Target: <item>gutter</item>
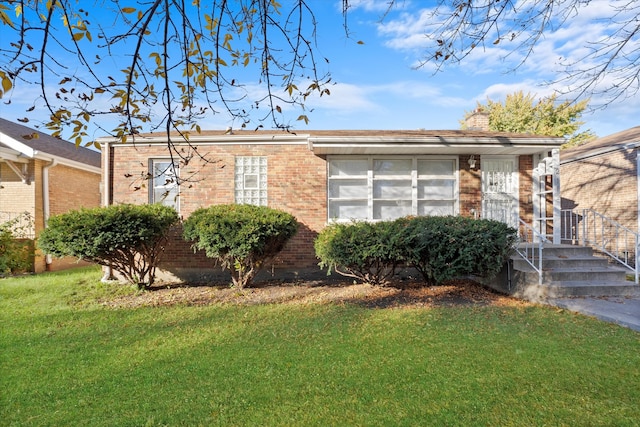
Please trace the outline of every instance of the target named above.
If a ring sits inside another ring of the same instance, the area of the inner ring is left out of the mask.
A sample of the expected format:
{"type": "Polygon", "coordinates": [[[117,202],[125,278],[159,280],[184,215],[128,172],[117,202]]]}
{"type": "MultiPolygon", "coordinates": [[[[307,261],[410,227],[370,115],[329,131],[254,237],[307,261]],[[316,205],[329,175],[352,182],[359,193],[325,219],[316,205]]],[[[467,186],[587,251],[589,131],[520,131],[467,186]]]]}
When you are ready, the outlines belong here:
{"type": "Polygon", "coordinates": [[[640,141],[635,141],[622,144],[617,144],[604,147],[599,149],[593,150],[588,150],[584,153],[571,156],[561,159],[560,163],[565,164],[583,160],[590,158],[595,157],[617,151],[625,150],[630,149],[635,149],[640,147],[640,141]]]}
{"type": "MultiPolygon", "coordinates": [[[[102,207],[107,207],[110,203],[110,188],[109,184],[110,180],[110,151],[111,149],[109,141],[101,143],[102,151],[102,174],[103,172],[102,181],[102,207]]],[[[103,274],[100,282],[108,282],[115,279],[111,265],[105,265],[107,266],[102,266],[103,274]]]]}
{"type": "MultiPolygon", "coordinates": [[[[50,216],[50,208],[49,185],[49,169],[56,166],[58,163],[57,159],[52,159],[49,163],[42,168],[42,180],[43,202],[43,207],[44,227],[46,228],[48,224],[48,220],[50,216]]],[[[45,254],[45,270],[49,272],[49,267],[52,262],[52,258],[50,254],[45,254]]]]}

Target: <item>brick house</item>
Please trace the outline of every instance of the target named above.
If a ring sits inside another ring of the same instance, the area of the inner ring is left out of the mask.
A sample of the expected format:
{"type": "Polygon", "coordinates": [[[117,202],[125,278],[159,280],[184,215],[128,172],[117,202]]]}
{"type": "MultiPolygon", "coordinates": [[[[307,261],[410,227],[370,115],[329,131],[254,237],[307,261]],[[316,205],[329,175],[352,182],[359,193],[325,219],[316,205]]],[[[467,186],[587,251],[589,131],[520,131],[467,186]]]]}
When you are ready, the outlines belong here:
{"type": "Polygon", "coordinates": [[[578,211],[585,209],[590,209],[615,221],[634,231],[638,232],[639,174],[638,163],[640,159],[640,126],[597,139],[578,147],[562,150],[560,156],[561,171],[562,209],[578,211]]]}
{"type": "MultiPolygon", "coordinates": [[[[27,212],[33,220],[28,237],[34,238],[46,225],[48,217],[82,207],[92,207],[100,205],[101,156],[99,152],[75,145],[22,125],[0,118],[0,222],[4,222],[27,212]]],[[[65,259],[53,259],[35,251],[34,272],[60,269],[77,265],[75,260],[65,259]]]]}
{"type": "MultiPolygon", "coordinates": [[[[301,224],[300,230],[274,263],[272,271],[278,276],[311,274],[319,271],[313,247],[314,237],[331,221],[391,219],[407,215],[457,215],[494,218],[513,223],[515,216],[551,234],[560,208],[558,190],[553,199],[547,192],[547,176],[559,168],[548,167],[558,160],[558,150],[564,139],[520,134],[507,134],[474,130],[446,131],[371,131],[339,130],[292,133],[261,131],[206,131],[188,138],[194,149],[184,142],[171,141],[177,152],[171,158],[165,134],[141,135],[126,143],[108,138],[99,139],[103,154],[103,204],[162,202],[175,206],[184,219],[197,208],[226,203],[254,203],[284,210],[294,215],[301,224]],[[182,184],[176,187],[174,176],[179,176],[182,184]]],[[[176,236],[160,269],[172,279],[201,280],[212,274],[213,262],[200,253],[196,253],[176,236]]]]}

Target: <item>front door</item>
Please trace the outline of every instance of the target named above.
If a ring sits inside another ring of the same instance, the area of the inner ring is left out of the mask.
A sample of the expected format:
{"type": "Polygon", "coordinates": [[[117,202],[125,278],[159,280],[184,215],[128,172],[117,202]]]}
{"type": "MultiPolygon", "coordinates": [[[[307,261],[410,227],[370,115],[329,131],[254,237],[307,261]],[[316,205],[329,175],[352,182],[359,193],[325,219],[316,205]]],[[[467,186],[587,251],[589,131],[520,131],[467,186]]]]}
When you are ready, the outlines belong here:
{"type": "Polygon", "coordinates": [[[508,224],[515,228],[518,216],[518,174],[516,157],[488,157],[482,156],[481,160],[482,182],[482,218],[498,220],[508,224]]]}

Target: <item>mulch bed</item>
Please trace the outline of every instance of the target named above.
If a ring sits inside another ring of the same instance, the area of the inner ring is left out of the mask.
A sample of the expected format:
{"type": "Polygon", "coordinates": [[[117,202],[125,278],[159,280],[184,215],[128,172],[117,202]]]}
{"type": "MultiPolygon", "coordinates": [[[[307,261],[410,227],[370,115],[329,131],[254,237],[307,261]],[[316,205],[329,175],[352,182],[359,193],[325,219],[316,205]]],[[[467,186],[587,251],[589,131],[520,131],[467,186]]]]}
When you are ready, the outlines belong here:
{"type": "Polygon", "coordinates": [[[244,289],[238,289],[227,286],[215,285],[162,284],[137,294],[102,302],[105,306],[116,308],[131,308],[147,306],[196,305],[220,305],[224,304],[243,305],[274,304],[342,304],[346,303],[357,304],[371,308],[398,308],[468,306],[525,306],[531,303],[498,293],[470,280],[454,280],[439,286],[425,286],[420,282],[403,281],[386,287],[373,286],[366,284],[357,284],[347,281],[327,284],[321,281],[313,281],[289,283],[273,282],[263,282],[244,289]]]}

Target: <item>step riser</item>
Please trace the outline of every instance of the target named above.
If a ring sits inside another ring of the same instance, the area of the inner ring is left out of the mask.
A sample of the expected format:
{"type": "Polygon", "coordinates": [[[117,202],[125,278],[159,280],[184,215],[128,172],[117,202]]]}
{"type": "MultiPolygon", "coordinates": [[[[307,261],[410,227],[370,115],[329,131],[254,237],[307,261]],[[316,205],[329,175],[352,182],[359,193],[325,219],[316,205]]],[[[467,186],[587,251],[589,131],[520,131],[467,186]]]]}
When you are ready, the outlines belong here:
{"type": "Polygon", "coordinates": [[[513,286],[519,289],[517,295],[522,296],[528,299],[539,299],[578,296],[603,297],[606,296],[640,296],[640,286],[634,284],[634,282],[605,282],[599,283],[595,281],[586,281],[582,284],[571,283],[553,282],[545,282],[541,285],[538,284],[538,275],[534,273],[529,273],[517,272],[514,278],[513,286]]]}
{"type": "Polygon", "coordinates": [[[568,245],[564,245],[560,246],[545,246],[543,249],[543,257],[555,258],[560,257],[589,257],[593,255],[593,249],[589,247],[574,246],[568,245]]]}
{"type": "Polygon", "coordinates": [[[626,282],[626,273],[621,273],[617,271],[613,271],[609,272],[605,271],[589,272],[591,271],[573,272],[545,271],[543,274],[543,283],[566,281],[592,281],[615,282],[626,282]]]}
{"type": "MultiPolygon", "coordinates": [[[[588,258],[586,259],[543,259],[543,265],[545,269],[566,268],[594,268],[592,267],[600,268],[604,268],[608,266],[608,262],[606,259],[596,258],[588,258]]],[[[518,270],[527,271],[531,268],[527,262],[521,258],[513,259],[513,267],[518,270]]]]}
{"type": "MultiPolygon", "coordinates": [[[[549,286],[555,285],[557,286],[564,282],[605,283],[617,286],[627,284],[634,284],[626,280],[626,275],[621,275],[617,273],[601,273],[595,274],[583,273],[579,274],[573,273],[555,273],[543,272],[542,283],[549,286]]],[[[537,273],[531,271],[527,272],[517,271],[524,279],[522,281],[527,284],[538,284],[539,279],[537,273]]]]}

